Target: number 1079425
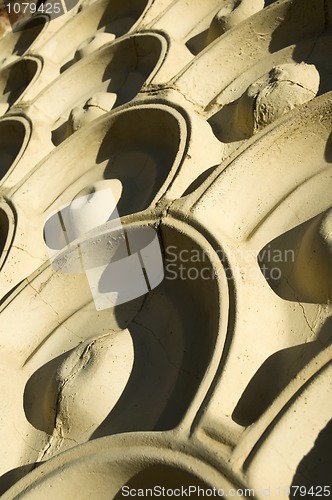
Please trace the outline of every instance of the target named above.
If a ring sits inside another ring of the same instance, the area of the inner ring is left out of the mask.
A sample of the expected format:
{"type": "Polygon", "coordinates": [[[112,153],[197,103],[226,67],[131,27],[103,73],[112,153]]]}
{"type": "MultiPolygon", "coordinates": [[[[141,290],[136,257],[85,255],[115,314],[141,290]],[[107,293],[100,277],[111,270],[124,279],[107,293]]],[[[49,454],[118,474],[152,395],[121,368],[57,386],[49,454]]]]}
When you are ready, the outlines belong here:
{"type": "Polygon", "coordinates": [[[24,29],[26,25],[19,26],[14,30],[14,22],[16,25],[16,21],[21,19],[25,21],[26,20],[34,17],[40,14],[46,15],[51,20],[60,16],[71,10],[74,6],[78,4],[79,0],[42,0],[27,2],[18,0],[14,1],[6,0],[5,5],[9,19],[14,31],[17,29],[24,29]]]}

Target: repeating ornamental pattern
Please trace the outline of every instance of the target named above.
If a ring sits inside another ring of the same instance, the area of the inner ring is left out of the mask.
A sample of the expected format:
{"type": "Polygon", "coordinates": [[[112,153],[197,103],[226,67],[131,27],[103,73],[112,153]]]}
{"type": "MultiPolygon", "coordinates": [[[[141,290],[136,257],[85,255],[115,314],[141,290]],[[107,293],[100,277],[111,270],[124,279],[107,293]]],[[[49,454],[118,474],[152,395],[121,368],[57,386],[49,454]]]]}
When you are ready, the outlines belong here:
{"type": "Polygon", "coordinates": [[[331,342],[332,334],[332,0],[96,0],[27,2],[11,0],[2,4],[5,30],[0,42],[0,385],[0,493],[3,499],[117,499],[136,496],[144,497],[307,498],[331,496],[332,392],[331,342]]]}

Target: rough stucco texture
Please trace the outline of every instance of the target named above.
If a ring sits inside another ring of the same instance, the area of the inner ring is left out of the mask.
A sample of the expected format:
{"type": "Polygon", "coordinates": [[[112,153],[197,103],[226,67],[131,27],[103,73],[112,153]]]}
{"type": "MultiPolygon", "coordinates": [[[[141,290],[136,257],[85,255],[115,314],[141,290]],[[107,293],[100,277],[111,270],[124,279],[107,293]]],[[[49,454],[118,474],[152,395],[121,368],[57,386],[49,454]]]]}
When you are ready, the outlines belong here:
{"type": "Polygon", "coordinates": [[[329,497],[331,488],[332,400],[331,340],[332,336],[332,62],[332,0],[126,0],[84,0],[60,4],[55,1],[36,3],[12,2],[1,10],[0,71],[0,491],[3,499],[104,499],[130,497],[210,496],[265,499],[329,497]]]}

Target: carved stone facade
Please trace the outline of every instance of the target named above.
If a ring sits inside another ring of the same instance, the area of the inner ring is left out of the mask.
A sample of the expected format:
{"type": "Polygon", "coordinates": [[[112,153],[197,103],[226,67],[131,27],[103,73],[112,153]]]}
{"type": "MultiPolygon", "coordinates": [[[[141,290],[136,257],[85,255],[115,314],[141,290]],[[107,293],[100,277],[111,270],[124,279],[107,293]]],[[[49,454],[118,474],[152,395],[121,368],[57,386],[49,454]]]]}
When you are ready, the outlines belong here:
{"type": "Polygon", "coordinates": [[[3,499],[107,499],[128,496],[218,496],[260,499],[330,497],[332,426],[331,308],[332,286],[332,0],[324,0],[173,0],[89,0],[78,3],[60,17],[42,13],[18,20],[0,41],[1,251],[0,353],[1,357],[0,493],[3,499]],[[107,271],[110,261],[117,266],[117,286],[112,289],[107,271]],[[127,248],[126,261],[114,258],[122,244],[127,248]],[[157,249],[161,250],[163,275],[157,274],[157,249]],[[109,305],[110,296],[119,297],[121,287],[124,299],[109,305]]]}

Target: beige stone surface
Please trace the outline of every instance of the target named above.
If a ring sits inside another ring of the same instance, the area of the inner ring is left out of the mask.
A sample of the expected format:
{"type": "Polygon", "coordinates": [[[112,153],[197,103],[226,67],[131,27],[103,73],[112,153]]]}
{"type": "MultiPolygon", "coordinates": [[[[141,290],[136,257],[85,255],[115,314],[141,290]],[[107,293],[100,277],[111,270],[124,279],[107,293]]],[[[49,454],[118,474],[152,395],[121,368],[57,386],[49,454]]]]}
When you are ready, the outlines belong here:
{"type": "Polygon", "coordinates": [[[165,488],[163,496],[270,498],[329,497],[331,488],[332,388],[331,357],[332,235],[332,127],[331,0],[232,1],[228,0],[83,0],[54,20],[44,13],[20,21],[0,39],[0,443],[0,493],[3,499],[115,499],[127,496],[158,497],[156,487],[165,488]]]}

